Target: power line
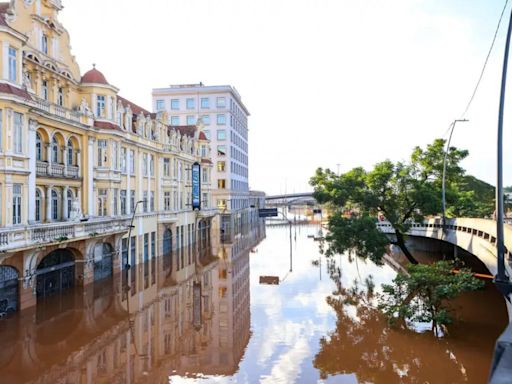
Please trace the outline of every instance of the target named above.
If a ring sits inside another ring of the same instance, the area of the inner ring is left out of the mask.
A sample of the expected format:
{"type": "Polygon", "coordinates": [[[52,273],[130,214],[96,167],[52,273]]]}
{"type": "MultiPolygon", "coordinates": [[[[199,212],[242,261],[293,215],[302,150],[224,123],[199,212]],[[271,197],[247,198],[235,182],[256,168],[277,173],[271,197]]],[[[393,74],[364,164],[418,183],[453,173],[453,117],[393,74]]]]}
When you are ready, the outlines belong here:
{"type": "Polygon", "coordinates": [[[470,107],[474,99],[477,92],[485,71],[487,65],[492,51],[495,43],[504,14],[508,4],[508,0],[506,0],[498,22],[492,42],[488,52],[483,66],[480,75],[473,92],[471,97],[465,109],[463,114],[461,115],[461,119],[464,118],[470,107]]]}

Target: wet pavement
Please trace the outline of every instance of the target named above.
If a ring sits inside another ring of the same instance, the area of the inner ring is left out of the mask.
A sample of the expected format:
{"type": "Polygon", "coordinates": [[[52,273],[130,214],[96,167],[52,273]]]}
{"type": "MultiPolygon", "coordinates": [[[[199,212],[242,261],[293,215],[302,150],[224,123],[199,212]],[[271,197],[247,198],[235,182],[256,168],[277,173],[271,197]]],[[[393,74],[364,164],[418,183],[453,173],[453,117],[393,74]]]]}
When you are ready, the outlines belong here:
{"type": "Polygon", "coordinates": [[[377,293],[381,284],[390,282],[397,273],[391,268],[338,255],[329,261],[319,254],[318,244],[307,236],[316,233],[317,226],[293,227],[292,242],[293,260],[290,266],[288,227],[267,227],[265,240],[261,231],[252,232],[216,250],[217,257],[205,258],[171,276],[165,274],[160,258],[132,270],[133,274],[114,276],[85,289],[76,289],[47,299],[36,308],[0,320],[0,383],[76,384],[109,383],[438,383],[486,383],[495,340],[508,323],[503,300],[491,284],[484,290],[465,295],[456,302],[456,321],[449,329],[449,336],[437,339],[429,332],[406,331],[389,328],[376,308],[372,289],[368,290],[369,276],[377,293]]]}

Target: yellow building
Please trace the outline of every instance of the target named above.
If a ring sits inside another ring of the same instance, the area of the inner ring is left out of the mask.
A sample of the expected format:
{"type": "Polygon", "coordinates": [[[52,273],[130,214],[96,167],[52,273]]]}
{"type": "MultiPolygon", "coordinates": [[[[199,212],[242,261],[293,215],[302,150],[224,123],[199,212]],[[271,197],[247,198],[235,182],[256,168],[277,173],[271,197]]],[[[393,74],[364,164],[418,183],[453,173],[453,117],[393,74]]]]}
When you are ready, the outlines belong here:
{"type": "Polygon", "coordinates": [[[120,269],[145,262],[146,268],[151,268],[150,260],[158,256],[172,258],[165,265],[175,273],[196,261],[183,255],[183,249],[209,242],[211,222],[217,212],[211,208],[211,164],[209,143],[199,126],[168,126],[166,113],[153,114],[118,95],[119,89],[109,83],[103,74],[95,68],[82,75],[70,49],[69,35],[58,21],[57,16],[62,7],[60,0],[14,0],[9,3],[0,3],[0,34],[2,58],[0,62],[0,281],[0,315],[32,306],[40,299],[75,285],[84,285],[111,275],[120,269]],[[192,186],[193,170],[200,169],[200,191],[192,186]],[[191,209],[200,202],[200,209],[191,209]]]}

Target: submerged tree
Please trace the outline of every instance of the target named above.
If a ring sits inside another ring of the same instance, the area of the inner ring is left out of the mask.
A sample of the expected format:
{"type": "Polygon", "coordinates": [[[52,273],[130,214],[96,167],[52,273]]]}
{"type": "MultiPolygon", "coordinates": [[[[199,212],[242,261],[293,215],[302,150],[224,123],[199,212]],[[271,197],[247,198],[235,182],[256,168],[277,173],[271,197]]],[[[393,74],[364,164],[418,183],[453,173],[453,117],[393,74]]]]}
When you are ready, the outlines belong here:
{"type": "Polygon", "coordinates": [[[400,273],[395,277],[392,284],[386,284],[382,285],[383,293],[379,307],[387,317],[391,324],[395,324],[399,321],[419,322],[432,324],[432,330],[437,334],[439,328],[443,328],[452,322],[451,310],[448,302],[466,291],[472,291],[483,287],[484,283],[473,276],[469,270],[463,268],[457,273],[453,273],[453,263],[446,261],[440,261],[429,265],[409,265],[408,274],[400,273]]]}
{"type": "MultiPolygon", "coordinates": [[[[390,243],[398,245],[410,263],[417,264],[416,260],[406,247],[404,237],[413,221],[420,221],[426,216],[438,214],[441,210],[441,191],[444,151],[444,140],[437,139],[425,149],[415,147],[409,161],[394,163],[388,160],[379,163],[369,172],[360,167],[338,176],[328,169],[319,168],[309,182],[314,188],[314,195],[318,202],[330,204],[335,212],[329,222],[330,234],[326,237],[330,247],[327,253],[340,253],[350,249],[360,256],[368,257],[375,261],[379,260],[384,253],[386,245],[390,243]],[[376,228],[375,223],[378,214],[383,214],[395,231],[396,239],[390,240],[376,228]]],[[[455,185],[464,177],[464,171],[458,163],[468,155],[467,151],[450,148],[447,160],[447,194],[452,202],[457,196],[455,185]]]]}

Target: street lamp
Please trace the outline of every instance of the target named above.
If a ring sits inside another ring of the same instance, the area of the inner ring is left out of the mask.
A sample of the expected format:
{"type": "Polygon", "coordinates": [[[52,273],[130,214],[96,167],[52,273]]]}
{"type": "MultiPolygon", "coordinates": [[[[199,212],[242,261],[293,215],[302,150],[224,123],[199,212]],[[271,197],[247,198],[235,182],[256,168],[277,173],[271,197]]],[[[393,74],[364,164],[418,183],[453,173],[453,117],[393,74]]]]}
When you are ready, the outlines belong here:
{"type": "Polygon", "coordinates": [[[464,119],[455,119],[451,125],[451,129],[444,156],[443,164],[442,185],[442,215],[443,213],[442,220],[443,230],[445,233],[446,227],[446,173],[447,159],[450,148],[451,139],[453,134],[454,129],[457,122],[467,122],[470,120],[464,119]]]}
{"type": "Polygon", "coordinates": [[[498,122],[497,147],[497,175],[496,198],[496,222],[497,228],[496,232],[497,248],[497,274],[494,280],[495,284],[502,294],[509,300],[509,296],[512,291],[512,285],[505,271],[504,252],[504,213],[503,200],[504,196],[503,189],[503,119],[505,104],[505,98],[507,71],[511,35],[512,31],[512,12],[511,14],[508,27],[504,56],[500,96],[500,100],[498,122]]]}

